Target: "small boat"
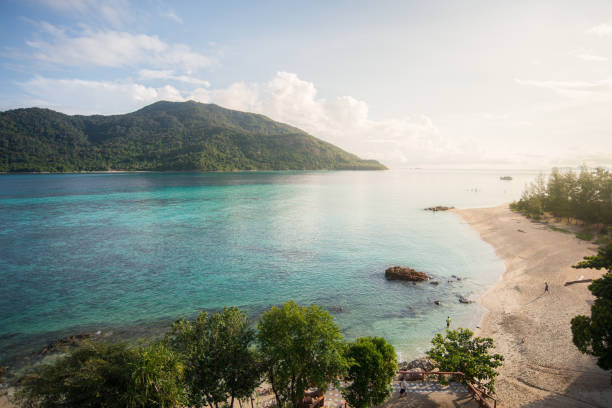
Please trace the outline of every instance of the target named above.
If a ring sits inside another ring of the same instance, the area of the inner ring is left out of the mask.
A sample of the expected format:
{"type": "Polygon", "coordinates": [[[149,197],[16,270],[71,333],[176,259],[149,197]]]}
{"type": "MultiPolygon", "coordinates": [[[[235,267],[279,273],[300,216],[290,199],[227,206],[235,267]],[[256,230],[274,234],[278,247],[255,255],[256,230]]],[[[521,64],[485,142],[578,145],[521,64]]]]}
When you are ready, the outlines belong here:
{"type": "Polygon", "coordinates": [[[511,180],[514,179],[510,176],[502,176],[501,175],[500,180],[511,180]]]}

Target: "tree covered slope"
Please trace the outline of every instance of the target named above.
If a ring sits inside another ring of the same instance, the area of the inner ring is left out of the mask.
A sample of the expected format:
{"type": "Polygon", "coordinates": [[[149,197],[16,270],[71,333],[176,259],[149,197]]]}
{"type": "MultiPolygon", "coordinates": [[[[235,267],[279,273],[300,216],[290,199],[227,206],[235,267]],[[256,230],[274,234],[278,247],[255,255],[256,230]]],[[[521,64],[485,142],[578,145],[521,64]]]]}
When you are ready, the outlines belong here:
{"type": "Polygon", "coordinates": [[[374,160],[363,160],[331,144],[316,138],[294,127],[274,121],[262,115],[229,110],[216,105],[193,102],[169,102],[161,101],[129,114],[106,116],[98,115],[86,116],[76,115],[72,116],[46,109],[34,108],[10,110],[0,113],[0,172],[53,172],[113,170],[192,170],[199,171],[325,169],[381,170],[386,167],[374,160]]]}

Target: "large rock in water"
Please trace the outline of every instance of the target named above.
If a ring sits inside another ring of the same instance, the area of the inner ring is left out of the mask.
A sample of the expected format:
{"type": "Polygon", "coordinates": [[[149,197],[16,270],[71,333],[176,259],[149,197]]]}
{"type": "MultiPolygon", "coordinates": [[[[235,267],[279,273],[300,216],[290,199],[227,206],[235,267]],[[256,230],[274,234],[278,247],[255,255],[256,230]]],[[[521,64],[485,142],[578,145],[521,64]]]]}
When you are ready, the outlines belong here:
{"type": "Polygon", "coordinates": [[[401,280],[417,282],[418,281],[426,281],[430,279],[424,272],[420,272],[408,267],[404,268],[405,267],[396,266],[387,268],[385,272],[385,276],[387,280],[401,280]]]}

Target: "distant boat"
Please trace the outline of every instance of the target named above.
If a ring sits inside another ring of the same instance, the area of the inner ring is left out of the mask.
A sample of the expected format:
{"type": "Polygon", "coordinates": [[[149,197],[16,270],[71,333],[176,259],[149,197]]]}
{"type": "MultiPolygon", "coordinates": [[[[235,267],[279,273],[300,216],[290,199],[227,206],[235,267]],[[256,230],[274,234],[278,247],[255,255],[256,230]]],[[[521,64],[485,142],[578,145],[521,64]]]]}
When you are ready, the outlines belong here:
{"type": "Polygon", "coordinates": [[[500,180],[511,180],[514,179],[510,176],[502,176],[501,175],[500,180]]]}

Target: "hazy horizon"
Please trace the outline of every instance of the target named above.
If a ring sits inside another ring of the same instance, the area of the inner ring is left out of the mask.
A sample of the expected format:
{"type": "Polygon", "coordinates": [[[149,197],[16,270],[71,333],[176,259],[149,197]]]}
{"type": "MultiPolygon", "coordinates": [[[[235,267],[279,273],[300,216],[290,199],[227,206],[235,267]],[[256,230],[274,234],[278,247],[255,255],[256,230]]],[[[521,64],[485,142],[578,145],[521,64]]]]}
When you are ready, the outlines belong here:
{"type": "Polygon", "coordinates": [[[612,103],[612,80],[609,42],[612,37],[612,3],[604,2],[521,1],[504,4],[481,1],[384,2],[315,2],[306,7],[298,3],[272,1],[259,4],[235,1],[222,3],[200,2],[61,0],[33,0],[25,2],[9,1],[0,4],[2,26],[0,110],[37,106],[72,114],[117,114],[130,112],[159,100],[185,101],[190,99],[234,109],[264,114],[274,120],[291,124],[361,157],[381,161],[391,168],[414,168],[547,169],[551,167],[612,166],[612,121],[608,118],[612,103]]]}

